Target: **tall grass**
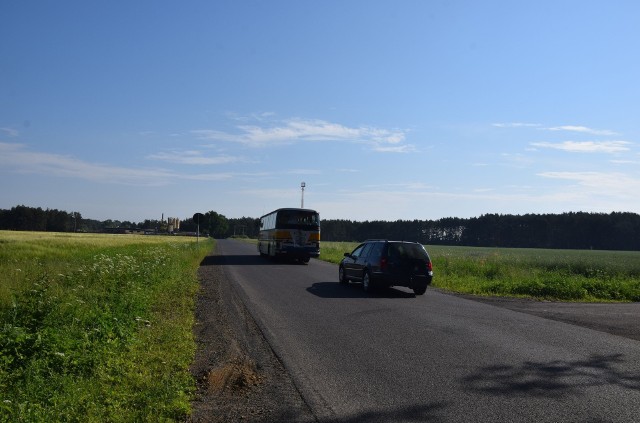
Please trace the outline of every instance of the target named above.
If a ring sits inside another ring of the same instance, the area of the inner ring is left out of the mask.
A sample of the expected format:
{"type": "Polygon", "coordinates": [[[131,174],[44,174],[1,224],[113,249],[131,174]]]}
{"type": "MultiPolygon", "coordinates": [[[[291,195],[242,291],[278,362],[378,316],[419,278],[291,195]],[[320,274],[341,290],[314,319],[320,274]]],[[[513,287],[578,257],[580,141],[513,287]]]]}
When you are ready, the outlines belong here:
{"type": "Polygon", "coordinates": [[[434,285],[446,289],[458,292],[474,294],[525,297],[553,300],[594,302],[599,301],[640,301],[640,252],[572,250],[512,249],[429,246],[437,277],[434,280],[434,285]]]}
{"type": "MultiPolygon", "coordinates": [[[[426,246],[434,266],[434,286],[455,292],[482,295],[509,296],[553,300],[593,302],[600,301],[640,302],[640,252],[572,250],[518,249],[465,247],[426,246]]],[[[356,243],[323,242],[321,246],[321,259],[338,264],[344,253],[352,251],[356,243]]]]}
{"type": "Polygon", "coordinates": [[[320,253],[319,259],[325,261],[338,264],[344,257],[344,253],[351,252],[359,245],[359,243],[351,242],[321,242],[320,253]]]}
{"type": "Polygon", "coordinates": [[[196,244],[193,239],[170,237],[149,237],[122,235],[96,235],[0,232],[0,397],[0,421],[142,421],[179,420],[188,415],[194,382],[187,369],[196,351],[192,334],[194,298],[198,285],[195,269],[212,246],[211,241],[196,244]]]}

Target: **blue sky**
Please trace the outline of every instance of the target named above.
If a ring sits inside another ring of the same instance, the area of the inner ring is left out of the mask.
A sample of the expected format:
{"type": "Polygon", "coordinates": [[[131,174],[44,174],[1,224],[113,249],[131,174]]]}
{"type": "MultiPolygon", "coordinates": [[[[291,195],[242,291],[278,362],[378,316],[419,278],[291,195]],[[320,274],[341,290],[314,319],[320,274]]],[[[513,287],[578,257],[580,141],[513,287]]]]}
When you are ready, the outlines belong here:
{"type": "Polygon", "coordinates": [[[230,217],[257,217],[276,208],[301,206],[300,182],[305,181],[304,206],[318,210],[323,218],[362,220],[429,219],[478,216],[487,213],[640,212],[640,24],[639,1],[241,1],[2,1],[0,5],[0,209],[21,205],[81,212],[84,218],[139,221],[171,216],[181,218],[212,210],[230,217]]]}

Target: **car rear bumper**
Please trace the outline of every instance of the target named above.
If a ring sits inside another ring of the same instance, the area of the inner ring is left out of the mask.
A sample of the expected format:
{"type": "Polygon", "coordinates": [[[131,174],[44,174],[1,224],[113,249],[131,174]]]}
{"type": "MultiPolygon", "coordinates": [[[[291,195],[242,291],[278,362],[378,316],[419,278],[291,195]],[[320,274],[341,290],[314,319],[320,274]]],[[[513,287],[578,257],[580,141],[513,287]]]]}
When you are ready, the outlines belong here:
{"type": "Polygon", "coordinates": [[[431,275],[414,275],[402,277],[381,273],[372,275],[372,278],[377,285],[384,286],[401,286],[411,288],[425,287],[431,284],[433,276],[431,275]]]}

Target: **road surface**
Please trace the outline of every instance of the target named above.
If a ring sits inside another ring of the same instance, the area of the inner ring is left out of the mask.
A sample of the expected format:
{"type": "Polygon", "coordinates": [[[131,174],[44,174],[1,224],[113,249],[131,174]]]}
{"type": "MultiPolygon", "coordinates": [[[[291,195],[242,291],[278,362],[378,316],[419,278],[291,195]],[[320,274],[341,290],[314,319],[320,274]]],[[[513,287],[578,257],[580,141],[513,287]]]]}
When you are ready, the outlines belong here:
{"type": "Polygon", "coordinates": [[[364,294],[358,284],[343,286],[337,283],[337,265],[315,260],[306,265],[270,261],[259,256],[254,245],[233,240],[218,240],[218,252],[225,271],[272,348],[290,374],[317,421],[366,422],[468,421],[505,422],[531,421],[542,422],[631,422],[640,420],[640,341],[430,290],[423,296],[414,296],[409,289],[395,288],[372,294],[364,294]]]}

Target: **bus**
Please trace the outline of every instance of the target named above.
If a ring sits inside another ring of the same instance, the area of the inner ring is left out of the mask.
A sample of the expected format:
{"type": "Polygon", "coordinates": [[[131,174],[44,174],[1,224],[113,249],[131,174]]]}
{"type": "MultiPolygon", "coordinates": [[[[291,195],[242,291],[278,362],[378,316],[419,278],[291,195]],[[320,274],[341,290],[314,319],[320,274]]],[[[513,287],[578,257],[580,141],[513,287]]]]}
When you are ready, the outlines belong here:
{"type": "Polygon", "coordinates": [[[261,256],[289,258],[306,263],[313,257],[318,257],[320,253],[320,220],[318,212],[309,209],[293,208],[280,208],[261,217],[258,244],[258,250],[261,256]]]}

